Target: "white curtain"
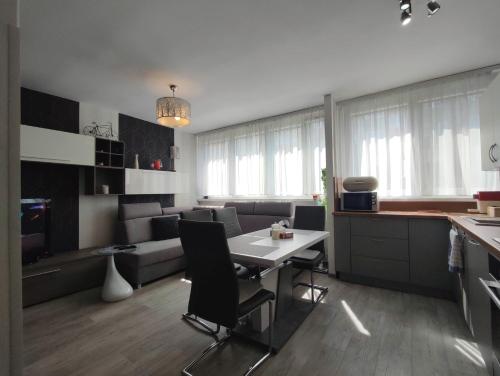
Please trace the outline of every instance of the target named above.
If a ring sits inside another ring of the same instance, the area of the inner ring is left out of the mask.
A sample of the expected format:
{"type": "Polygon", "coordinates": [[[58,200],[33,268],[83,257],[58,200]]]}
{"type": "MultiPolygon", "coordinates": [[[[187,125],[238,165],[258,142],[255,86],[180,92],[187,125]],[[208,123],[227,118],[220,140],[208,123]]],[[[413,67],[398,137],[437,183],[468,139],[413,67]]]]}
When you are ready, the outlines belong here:
{"type": "Polygon", "coordinates": [[[325,167],[324,114],[322,106],[237,125],[197,135],[197,156],[198,190],[199,195],[220,196],[290,196],[299,197],[322,193],[321,169],[325,167]]]}
{"type": "Polygon", "coordinates": [[[480,117],[479,97],[494,76],[491,72],[477,71],[409,86],[338,103],[335,130],[335,163],[338,176],[376,176],[379,181],[379,195],[383,197],[426,196],[468,196],[479,190],[500,188],[499,172],[481,172],[480,117]]]}

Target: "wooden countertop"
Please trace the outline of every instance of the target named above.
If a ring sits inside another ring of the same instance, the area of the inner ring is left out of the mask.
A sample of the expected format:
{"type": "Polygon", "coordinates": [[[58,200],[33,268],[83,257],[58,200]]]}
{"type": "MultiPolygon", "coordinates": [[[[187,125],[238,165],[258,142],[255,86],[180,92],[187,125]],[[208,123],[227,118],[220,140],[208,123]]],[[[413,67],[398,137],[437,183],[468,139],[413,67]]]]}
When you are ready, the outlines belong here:
{"type": "Polygon", "coordinates": [[[468,213],[451,213],[439,211],[390,211],[368,212],[334,212],[333,216],[346,216],[357,217],[355,216],[382,218],[394,218],[398,217],[403,218],[440,219],[445,219],[456,225],[487,249],[490,254],[500,259],[500,243],[496,242],[493,238],[500,238],[500,227],[496,226],[491,226],[477,225],[464,218],[464,216],[478,216],[478,214],[468,213]]]}
{"type": "Polygon", "coordinates": [[[390,211],[368,212],[342,212],[338,211],[333,213],[334,216],[351,216],[374,217],[394,217],[417,218],[440,219],[449,219],[450,213],[439,211],[423,210],[421,211],[390,211]]]}
{"type": "Polygon", "coordinates": [[[459,216],[453,215],[449,217],[450,221],[461,229],[487,249],[489,253],[496,257],[496,258],[500,259],[500,243],[496,242],[493,238],[500,238],[500,226],[493,226],[477,225],[464,218],[463,219],[463,214],[459,216]]]}

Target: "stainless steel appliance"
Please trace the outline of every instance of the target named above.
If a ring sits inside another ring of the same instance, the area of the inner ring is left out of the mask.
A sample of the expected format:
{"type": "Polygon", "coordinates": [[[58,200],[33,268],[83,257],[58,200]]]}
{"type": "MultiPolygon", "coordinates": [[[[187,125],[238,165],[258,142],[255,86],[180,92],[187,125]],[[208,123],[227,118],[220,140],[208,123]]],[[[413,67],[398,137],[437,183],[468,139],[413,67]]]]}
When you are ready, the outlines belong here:
{"type": "Polygon", "coordinates": [[[493,375],[500,375],[500,364],[498,360],[500,357],[500,281],[500,261],[490,255],[489,258],[489,266],[490,276],[489,280],[478,278],[481,284],[490,299],[491,319],[491,332],[493,359],[493,375]]]}
{"type": "Polygon", "coordinates": [[[341,211],[355,211],[374,212],[378,211],[378,205],[377,192],[369,192],[344,192],[340,194],[341,204],[341,211]]]}

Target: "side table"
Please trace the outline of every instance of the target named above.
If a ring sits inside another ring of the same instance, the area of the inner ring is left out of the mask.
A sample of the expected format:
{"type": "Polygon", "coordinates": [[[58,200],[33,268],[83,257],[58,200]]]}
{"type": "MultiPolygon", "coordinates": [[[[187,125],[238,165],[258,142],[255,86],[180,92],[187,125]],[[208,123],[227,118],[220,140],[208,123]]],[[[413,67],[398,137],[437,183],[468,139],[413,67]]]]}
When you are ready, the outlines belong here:
{"type": "Polygon", "coordinates": [[[96,250],[99,255],[107,256],[107,270],[105,279],[101,294],[102,300],[109,302],[113,302],[125,299],[129,297],[133,294],[133,287],[121,276],[116,268],[114,258],[114,254],[129,252],[135,250],[135,248],[127,249],[119,249],[112,247],[96,250]]]}

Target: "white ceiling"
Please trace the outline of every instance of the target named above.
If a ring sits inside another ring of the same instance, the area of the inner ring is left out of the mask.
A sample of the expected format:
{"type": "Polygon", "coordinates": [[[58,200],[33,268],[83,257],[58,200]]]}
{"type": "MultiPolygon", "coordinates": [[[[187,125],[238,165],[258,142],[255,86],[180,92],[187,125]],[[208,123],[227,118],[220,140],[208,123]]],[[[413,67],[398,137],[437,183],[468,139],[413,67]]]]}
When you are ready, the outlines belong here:
{"type": "Polygon", "coordinates": [[[430,19],[425,16],[425,0],[414,0],[414,21],[404,28],[399,24],[398,0],[99,0],[21,0],[22,54],[22,86],[81,101],[97,103],[126,114],[153,121],[155,98],[169,94],[168,83],[179,85],[177,94],[192,103],[192,125],[185,130],[193,133],[294,110],[322,103],[324,93],[332,93],[336,99],[344,99],[410,83],[500,62],[500,0],[440,0],[442,10],[430,19]]]}

